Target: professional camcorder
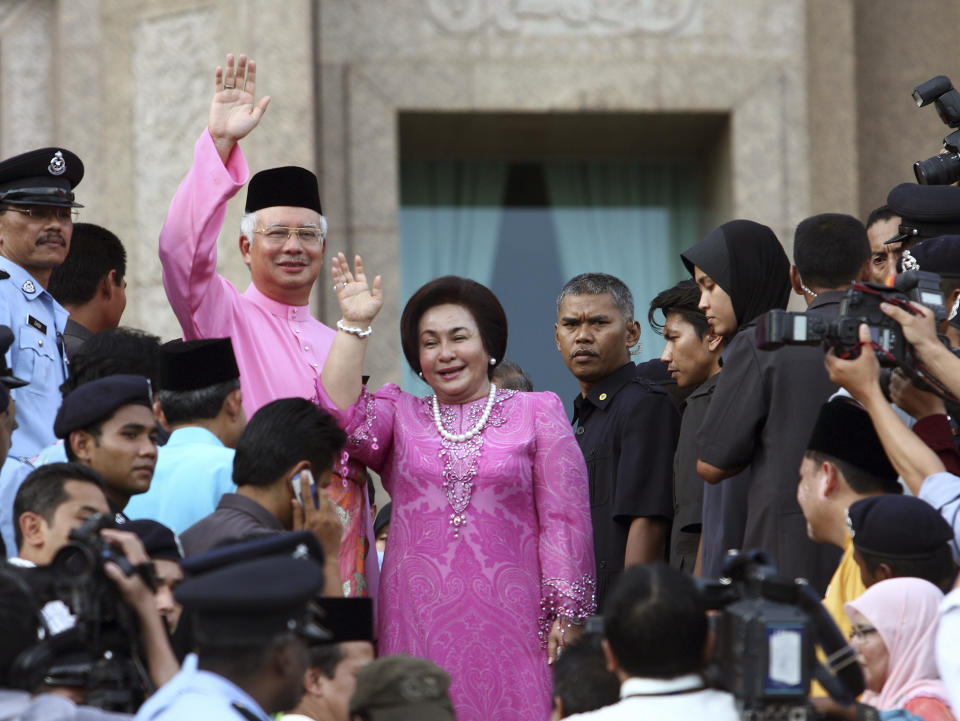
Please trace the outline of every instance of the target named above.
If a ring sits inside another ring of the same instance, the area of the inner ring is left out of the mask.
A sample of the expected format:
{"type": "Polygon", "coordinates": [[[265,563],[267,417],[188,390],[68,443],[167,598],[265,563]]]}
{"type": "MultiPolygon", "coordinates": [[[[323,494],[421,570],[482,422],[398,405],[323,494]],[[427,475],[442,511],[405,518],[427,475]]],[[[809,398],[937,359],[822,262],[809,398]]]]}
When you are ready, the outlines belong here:
{"type": "Polygon", "coordinates": [[[757,346],[764,350],[776,349],[784,345],[823,345],[828,349],[832,347],[840,358],[854,358],[859,356],[858,326],[865,323],[869,328],[877,357],[882,367],[912,366],[912,350],[904,337],[899,323],[879,310],[881,301],[891,303],[914,313],[909,301],[921,303],[933,311],[938,323],[947,316],[939,276],[933,272],[911,270],[897,276],[893,287],[869,283],[853,282],[841,302],[839,315],[831,321],[816,313],[792,313],[777,309],[769,311],[758,319],[756,333],[757,346]]]}
{"type": "Polygon", "coordinates": [[[724,575],[719,582],[702,584],[707,606],[720,611],[716,624],[716,643],[708,674],[710,684],[730,691],[736,698],[741,717],[750,721],[800,721],[817,717],[808,697],[812,677],[820,682],[834,700],[849,705],[864,690],[864,680],[855,655],[822,605],[817,594],[804,580],[779,577],[767,554],[761,551],[731,553],[724,566],[724,575]],[[826,665],[819,663],[815,654],[818,645],[826,657],[826,665]]]}
{"type": "Polygon", "coordinates": [[[104,514],[93,514],[80,527],[70,532],[68,544],[57,553],[49,566],[15,569],[29,587],[39,608],[57,600],[66,605],[75,618],[75,626],[52,634],[41,612],[37,622],[42,629],[40,642],[21,653],[14,662],[9,675],[11,686],[33,692],[41,686],[66,686],[88,690],[86,704],[113,711],[134,712],[153,688],[141,659],[139,625],[134,610],[124,602],[116,586],[103,572],[104,564],[114,562],[128,575],[139,574],[149,586],[156,587],[152,564],[133,565],[126,557],[110,548],[100,533],[101,529],[115,527],[112,518],[104,514]]]}
{"type": "MultiPolygon", "coordinates": [[[[944,138],[943,145],[947,152],[933,156],[925,160],[915,162],[913,168],[918,184],[948,185],[960,179],[960,130],[956,130],[944,138]]],[[[960,128],[960,93],[953,87],[949,77],[937,76],[915,88],[912,95],[918,107],[923,107],[933,102],[941,120],[950,128],[960,128]]]]}

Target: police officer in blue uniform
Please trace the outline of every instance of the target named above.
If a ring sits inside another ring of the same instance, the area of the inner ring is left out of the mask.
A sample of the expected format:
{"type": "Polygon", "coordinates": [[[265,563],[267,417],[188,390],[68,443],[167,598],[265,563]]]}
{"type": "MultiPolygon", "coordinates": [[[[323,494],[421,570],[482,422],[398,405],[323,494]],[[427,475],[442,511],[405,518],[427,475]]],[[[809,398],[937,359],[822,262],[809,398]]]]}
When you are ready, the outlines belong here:
{"type": "Polygon", "coordinates": [[[0,162],[0,324],[10,327],[16,339],[5,355],[15,375],[30,384],[12,392],[17,405],[19,427],[13,435],[10,456],[23,461],[37,454],[42,448],[55,441],[52,426],[60,401],[59,386],[66,380],[67,368],[62,341],[62,333],[69,315],[46,290],[52,269],[63,262],[69,249],[76,204],[73,189],[83,177],[83,164],[76,155],[62,148],[42,148],[0,162]]]}
{"type": "Polygon", "coordinates": [[[136,721],[178,721],[189,718],[211,721],[271,721],[271,715],[295,707],[303,691],[302,680],[308,664],[307,643],[331,637],[312,622],[307,604],[323,587],[323,568],[314,559],[285,556],[262,557],[217,568],[186,580],[174,593],[191,621],[198,654],[187,656],[180,672],[145,702],[135,717],[136,721]]]}

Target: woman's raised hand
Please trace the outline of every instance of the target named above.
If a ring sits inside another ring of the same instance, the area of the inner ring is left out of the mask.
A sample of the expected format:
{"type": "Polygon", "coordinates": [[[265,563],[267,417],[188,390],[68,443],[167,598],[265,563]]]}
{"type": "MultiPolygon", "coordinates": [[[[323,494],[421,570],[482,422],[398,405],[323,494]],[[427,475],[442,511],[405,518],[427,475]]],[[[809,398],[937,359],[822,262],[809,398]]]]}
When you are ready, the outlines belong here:
{"type": "Polygon", "coordinates": [[[355,256],[353,273],[343,253],[338,253],[331,261],[331,273],[342,316],[344,322],[363,327],[369,326],[382,307],[383,299],[381,276],[375,276],[371,289],[364,272],[362,260],[359,254],[355,256]]]}

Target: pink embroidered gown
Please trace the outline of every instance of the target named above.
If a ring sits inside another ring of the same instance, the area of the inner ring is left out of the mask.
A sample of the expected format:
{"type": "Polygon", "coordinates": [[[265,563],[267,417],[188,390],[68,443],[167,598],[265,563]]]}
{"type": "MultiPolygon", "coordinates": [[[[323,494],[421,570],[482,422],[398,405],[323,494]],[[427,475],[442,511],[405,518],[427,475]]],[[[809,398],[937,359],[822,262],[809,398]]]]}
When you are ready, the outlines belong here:
{"type": "MultiPolygon", "coordinates": [[[[345,412],[335,409],[318,382],[321,404],[338,418],[348,434],[349,454],[379,473],[394,505],[379,589],[379,654],[405,653],[430,659],[452,676],[451,694],[459,721],[540,721],[550,717],[551,681],[544,642],[556,615],[581,618],[594,613],[595,575],[586,467],[559,398],[551,393],[521,393],[499,390],[486,427],[475,438],[459,443],[442,439],[435,425],[430,398],[417,398],[389,384],[373,395],[364,389],[358,402],[345,412]]],[[[487,398],[463,405],[441,406],[441,419],[449,433],[464,433],[480,420],[487,398]]]]}

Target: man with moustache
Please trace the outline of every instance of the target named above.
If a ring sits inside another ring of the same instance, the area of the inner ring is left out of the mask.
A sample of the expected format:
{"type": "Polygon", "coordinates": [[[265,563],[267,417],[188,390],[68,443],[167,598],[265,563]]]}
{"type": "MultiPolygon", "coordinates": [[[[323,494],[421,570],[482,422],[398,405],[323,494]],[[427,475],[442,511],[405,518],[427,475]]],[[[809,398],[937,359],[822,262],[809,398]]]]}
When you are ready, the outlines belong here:
{"type": "Polygon", "coordinates": [[[10,328],[16,338],[6,352],[6,360],[14,375],[30,385],[10,391],[19,411],[19,427],[13,432],[10,458],[24,462],[55,441],[52,426],[60,401],[59,387],[67,377],[67,368],[62,336],[69,314],[46,290],[52,270],[65,261],[70,245],[76,204],[73,190],[83,177],[83,164],[77,156],[64,148],[42,148],[0,161],[0,324],[10,328]]]}
{"type": "Polygon", "coordinates": [[[668,525],[673,513],[672,486],[674,452],[679,428],[679,415],[667,392],[651,381],[637,376],[635,364],[630,360],[631,350],[639,341],[640,327],[634,319],[633,296],[624,283],[615,277],[598,272],[578,275],[566,283],[557,298],[558,320],[555,329],[557,348],[581,387],[574,403],[575,434],[588,467],[597,574],[597,605],[602,612],[604,598],[618,575],[629,565],[664,560],[668,525]]]}

